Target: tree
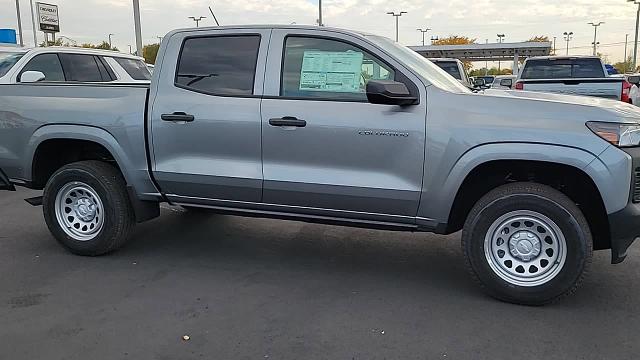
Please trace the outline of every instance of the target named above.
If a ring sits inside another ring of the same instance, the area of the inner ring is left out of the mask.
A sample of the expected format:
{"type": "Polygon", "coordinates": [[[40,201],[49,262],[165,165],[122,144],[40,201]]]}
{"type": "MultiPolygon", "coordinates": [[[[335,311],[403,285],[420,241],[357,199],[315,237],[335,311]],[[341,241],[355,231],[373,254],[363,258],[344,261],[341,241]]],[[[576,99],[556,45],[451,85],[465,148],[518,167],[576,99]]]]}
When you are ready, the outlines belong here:
{"type": "Polygon", "coordinates": [[[613,67],[617,69],[619,73],[623,74],[629,72],[634,72],[633,69],[632,57],[630,56],[629,56],[626,61],[616,62],[618,63],[613,64],[613,67]]]}
{"type": "Polygon", "coordinates": [[[51,46],[70,46],[70,44],[68,43],[63,43],[63,40],[59,38],[54,41],[46,41],[46,44],[43,40],[39,45],[40,47],[51,46]]]}
{"type": "Polygon", "coordinates": [[[489,69],[488,70],[484,68],[471,70],[468,75],[473,77],[480,76],[485,76],[485,70],[487,75],[494,75],[492,76],[501,75],[510,75],[512,74],[512,70],[508,68],[501,69],[499,70],[495,67],[493,67],[489,69]]]}
{"type": "Polygon", "coordinates": [[[457,45],[474,44],[476,41],[476,39],[472,39],[466,36],[450,35],[450,36],[436,40],[435,40],[431,43],[434,45],[457,45]]]}
{"type": "MultiPolygon", "coordinates": [[[[459,45],[474,44],[476,40],[465,36],[454,35],[450,35],[450,36],[436,40],[431,43],[434,45],[459,45]]],[[[473,67],[472,63],[468,61],[463,61],[463,66],[467,72],[473,67]]]]}
{"type": "Polygon", "coordinates": [[[116,51],[120,51],[117,47],[113,47],[106,41],[102,41],[100,44],[96,45],[88,43],[83,43],[80,47],[84,48],[99,49],[116,51]]]}
{"type": "Polygon", "coordinates": [[[156,59],[160,44],[148,44],[150,45],[145,45],[143,48],[143,52],[142,56],[144,57],[146,63],[151,64],[155,64],[156,59]]]}
{"type": "Polygon", "coordinates": [[[550,42],[550,40],[548,36],[536,35],[535,36],[529,39],[528,42],[550,42]]]}

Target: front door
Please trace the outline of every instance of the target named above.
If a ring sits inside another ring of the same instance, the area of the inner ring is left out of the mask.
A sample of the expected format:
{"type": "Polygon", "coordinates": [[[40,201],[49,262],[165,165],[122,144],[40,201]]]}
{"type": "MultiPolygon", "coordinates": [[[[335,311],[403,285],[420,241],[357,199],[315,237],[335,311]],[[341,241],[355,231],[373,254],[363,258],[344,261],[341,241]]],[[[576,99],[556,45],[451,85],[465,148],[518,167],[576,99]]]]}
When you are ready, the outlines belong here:
{"type": "Polygon", "coordinates": [[[261,134],[260,105],[265,62],[270,30],[235,30],[231,33],[227,30],[212,30],[207,32],[180,33],[172,35],[181,39],[170,41],[161,65],[155,70],[159,72],[158,88],[151,91],[152,108],[151,115],[154,175],[165,193],[176,202],[200,202],[208,204],[214,201],[259,202],[262,194],[261,134]]]}
{"type": "Polygon", "coordinates": [[[424,159],[426,104],[424,87],[419,80],[386,55],[363,50],[367,44],[352,36],[327,31],[327,37],[307,36],[304,30],[273,30],[267,69],[265,95],[262,105],[263,160],[264,185],[262,202],[278,205],[293,212],[398,222],[413,222],[417,212],[422,184],[424,159]],[[412,106],[378,105],[368,103],[364,91],[368,79],[385,79],[403,81],[420,99],[420,104],[412,106]]]}

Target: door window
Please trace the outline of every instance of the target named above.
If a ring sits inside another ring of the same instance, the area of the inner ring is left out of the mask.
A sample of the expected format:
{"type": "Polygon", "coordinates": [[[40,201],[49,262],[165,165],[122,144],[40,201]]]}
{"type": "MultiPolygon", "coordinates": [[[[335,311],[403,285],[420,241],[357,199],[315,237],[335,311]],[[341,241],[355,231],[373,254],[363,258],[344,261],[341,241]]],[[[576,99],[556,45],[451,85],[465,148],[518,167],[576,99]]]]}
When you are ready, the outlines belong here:
{"type": "Polygon", "coordinates": [[[243,96],[252,95],[260,40],[260,35],[235,35],[231,36],[218,36],[189,38],[185,40],[179,59],[175,83],[179,87],[212,95],[243,96]]]}
{"type": "Polygon", "coordinates": [[[49,53],[47,54],[41,54],[36,56],[29,61],[22,70],[18,79],[20,82],[20,77],[24,72],[29,71],[37,71],[42,72],[45,76],[45,81],[65,81],[64,73],[59,59],[57,54],[53,53],[49,53]]]}
{"type": "Polygon", "coordinates": [[[60,53],[59,56],[65,71],[67,81],[78,82],[94,82],[111,81],[111,78],[104,78],[101,72],[96,58],[92,55],[60,53]]]}
{"type": "Polygon", "coordinates": [[[308,98],[353,101],[366,101],[366,83],[370,80],[395,80],[395,72],[392,68],[374,56],[358,47],[341,41],[328,39],[296,36],[287,38],[285,42],[284,61],[280,94],[285,97],[308,98]]]}

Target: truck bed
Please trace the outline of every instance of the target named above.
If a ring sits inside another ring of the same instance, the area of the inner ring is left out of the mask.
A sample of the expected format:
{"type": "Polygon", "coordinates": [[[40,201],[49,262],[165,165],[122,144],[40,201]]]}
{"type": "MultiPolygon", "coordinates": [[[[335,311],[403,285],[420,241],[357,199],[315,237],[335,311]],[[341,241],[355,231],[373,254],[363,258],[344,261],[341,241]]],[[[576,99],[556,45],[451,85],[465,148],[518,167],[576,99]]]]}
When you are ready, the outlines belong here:
{"type": "Polygon", "coordinates": [[[99,140],[106,148],[110,145],[104,142],[111,142],[127,154],[122,159],[132,171],[131,178],[149,178],[146,159],[145,137],[145,111],[149,84],[99,84],[81,83],[75,84],[35,83],[33,84],[20,84],[0,85],[0,166],[8,178],[17,183],[28,183],[32,178],[31,162],[38,146],[49,138],[73,137],[80,133],[89,140],[99,140]]]}

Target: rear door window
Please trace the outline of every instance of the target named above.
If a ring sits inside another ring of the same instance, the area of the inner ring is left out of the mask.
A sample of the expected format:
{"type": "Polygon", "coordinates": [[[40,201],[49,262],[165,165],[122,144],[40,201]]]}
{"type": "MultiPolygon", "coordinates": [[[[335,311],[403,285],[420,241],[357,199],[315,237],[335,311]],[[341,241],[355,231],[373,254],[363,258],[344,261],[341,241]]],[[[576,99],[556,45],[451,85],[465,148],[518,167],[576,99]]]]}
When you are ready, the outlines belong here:
{"type": "Polygon", "coordinates": [[[17,81],[20,81],[21,74],[27,71],[37,71],[42,72],[45,76],[45,81],[65,81],[65,75],[58,55],[54,53],[47,53],[38,55],[31,59],[24,67],[21,71],[17,81]]]}
{"type": "Polygon", "coordinates": [[[110,81],[113,79],[104,77],[104,68],[102,73],[98,64],[99,60],[93,55],[60,53],[59,55],[66,75],[67,81],[78,82],[97,82],[110,81]]]}
{"type": "Polygon", "coordinates": [[[175,81],[175,86],[211,95],[236,96],[243,96],[252,95],[260,41],[260,35],[232,35],[228,36],[218,36],[187,38],[184,42],[179,59],[175,81]]]}
{"type": "Polygon", "coordinates": [[[462,80],[462,75],[459,70],[458,64],[456,62],[436,61],[435,64],[441,68],[455,78],[459,80],[462,80]]]}
{"type": "Polygon", "coordinates": [[[567,78],[600,78],[605,76],[600,60],[594,58],[572,59],[550,59],[528,60],[522,75],[522,79],[544,79],[567,78]]]}
{"type": "Polygon", "coordinates": [[[113,58],[134,80],[150,80],[151,76],[151,72],[147,66],[143,61],[134,59],[122,58],[113,58]]]}

